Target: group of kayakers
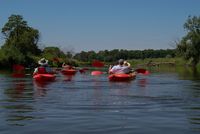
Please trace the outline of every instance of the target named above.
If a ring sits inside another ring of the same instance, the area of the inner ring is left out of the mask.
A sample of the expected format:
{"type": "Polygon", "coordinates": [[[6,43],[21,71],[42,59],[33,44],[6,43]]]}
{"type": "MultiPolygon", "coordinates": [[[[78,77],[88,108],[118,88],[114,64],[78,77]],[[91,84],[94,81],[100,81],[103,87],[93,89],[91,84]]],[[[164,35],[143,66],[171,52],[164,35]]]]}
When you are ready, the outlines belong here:
{"type": "MultiPolygon", "coordinates": [[[[131,67],[130,63],[129,63],[126,61],[122,59],[121,58],[118,62],[118,64],[113,66],[111,65],[109,68],[108,73],[111,74],[129,74],[133,72],[131,67]]],[[[53,70],[49,67],[48,62],[48,60],[44,58],[43,58],[38,61],[39,67],[35,68],[35,69],[33,74],[35,75],[36,74],[53,73],[53,70]]],[[[62,66],[63,70],[69,70],[74,69],[75,71],[75,67],[72,66],[65,63],[63,63],[62,66]]]]}

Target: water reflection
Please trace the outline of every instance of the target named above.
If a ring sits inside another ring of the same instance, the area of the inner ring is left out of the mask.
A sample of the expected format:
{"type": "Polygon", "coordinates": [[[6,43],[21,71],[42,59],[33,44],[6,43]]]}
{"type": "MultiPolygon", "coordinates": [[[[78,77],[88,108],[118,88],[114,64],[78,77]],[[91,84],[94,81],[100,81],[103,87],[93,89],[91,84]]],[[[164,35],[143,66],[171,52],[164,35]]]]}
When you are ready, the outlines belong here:
{"type": "Polygon", "coordinates": [[[137,82],[138,86],[144,88],[147,86],[148,82],[147,78],[140,78],[142,79],[138,79],[137,82]]]}
{"type": "Polygon", "coordinates": [[[192,80],[196,80],[200,79],[200,70],[195,69],[195,70],[191,68],[188,67],[180,68],[181,67],[177,68],[177,71],[180,79],[182,79],[189,80],[187,79],[192,80]]]}
{"type": "Polygon", "coordinates": [[[99,78],[101,77],[96,77],[96,79],[92,79],[92,82],[93,86],[92,84],[93,90],[93,98],[92,96],[93,103],[96,108],[96,110],[100,109],[100,108],[102,104],[103,95],[103,91],[101,90],[104,90],[104,85],[103,84],[104,82],[99,78]],[[100,79],[97,79],[98,78],[100,79]]]}
{"type": "Polygon", "coordinates": [[[39,82],[41,81],[33,81],[34,87],[38,89],[43,89],[48,88],[46,87],[52,83],[53,82],[43,81],[39,82]]]}
{"type": "Polygon", "coordinates": [[[9,122],[9,124],[22,126],[26,124],[23,123],[23,121],[27,120],[31,120],[35,118],[35,117],[30,114],[34,111],[34,108],[31,103],[33,102],[33,91],[29,89],[26,88],[25,80],[20,80],[22,79],[17,80],[15,79],[10,83],[9,88],[8,88],[4,90],[4,94],[6,95],[6,98],[2,100],[1,99],[2,104],[2,108],[4,108],[3,112],[4,110],[7,119],[5,120],[9,122]]]}
{"type": "Polygon", "coordinates": [[[24,78],[25,77],[25,73],[12,73],[11,77],[12,76],[14,78],[24,78]]]}
{"type": "Polygon", "coordinates": [[[63,75],[64,77],[64,81],[72,81],[74,77],[74,75],[63,75]]]}
{"type": "Polygon", "coordinates": [[[200,131],[200,92],[200,69],[198,68],[195,69],[190,67],[180,67],[172,68],[166,67],[164,68],[168,68],[168,70],[161,68],[159,71],[159,72],[168,74],[169,72],[172,73],[177,74],[178,78],[178,79],[183,80],[182,82],[176,79],[173,81],[180,82],[176,84],[179,86],[179,91],[182,86],[184,93],[180,93],[185,95],[181,96],[184,97],[184,104],[183,108],[185,111],[187,115],[188,122],[191,124],[191,128],[194,130],[200,131]]]}
{"type": "MultiPolygon", "coordinates": [[[[99,75],[95,76],[90,76],[92,77],[91,81],[92,83],[92,87],[94,90],[94,94],[95,100],[96,100],[99,101],[97,100],[101,101],[102,97],[102,90],[106,89],[105,88],[105,80],[102,78],[105,78],[105,76],[99,75]]],[[[90,73],[89,75],[91,75],[90,73]]]]}
{"type": "Polygon", "coordinates": [[[110,84],[112,85],[109,85],[113,88],[110,89],[112,94],[112,95],[121,96],[129,96],[130,95],[131,87],[133,83],[133,81],[128,81],[130,82],[113,82],[115,83],[111,82],[110,84]]]}
{"type": "Polygon", "coordinates": [[[189,92],[191,96],[189,100],[188,100],[189,105],[185,107],[188,107],[189,111],[188,116],[189,114],[188,120],[189,118],[190,123],[194,125],[193,126],[192,128],[195,130],[200,130],[200,102],[199,104],[200,100],[200,87],[199,89],[200,85],[199,80],[193,80],[193,82],[188,88],[188,92],[189,92]]]}
{"type": "Polygon", "coordinates": [[[12,84],[14,84],[9,88],[4,91],[4,92],[10,99],[14,101],[15,100],[19,98],[23,98],[23,94],[25,87],[25,81],[23,80],[17,80],[19,81],[14,80],[12,84]]]}
{"type": "Polygon", "coordinates": [[[108,78],[104,76],[97,76],[99,77],[94,77],[91,82],[92,82],[92,91],[93,93],[91,97],[92,103],[95,110],[95,111],[102,112],[102,111],[107,112],[107,111],[112,112],[118,112],[123,105],[124,104],[126,105],[127,102],[126,99],[122,99],[130,95],[131,90],[132,82],[108,82],[108,78]]]}
{"type": "Polygon", "coordinates": [[[53,82],[40,81],[42,82],[38,81],[33,81],[33,85],[35,90],[35,95],[33,96],[37,98],[38,97],[43,97],[47,95],[47,92],[48,88],[52,83],[53,82]]]}

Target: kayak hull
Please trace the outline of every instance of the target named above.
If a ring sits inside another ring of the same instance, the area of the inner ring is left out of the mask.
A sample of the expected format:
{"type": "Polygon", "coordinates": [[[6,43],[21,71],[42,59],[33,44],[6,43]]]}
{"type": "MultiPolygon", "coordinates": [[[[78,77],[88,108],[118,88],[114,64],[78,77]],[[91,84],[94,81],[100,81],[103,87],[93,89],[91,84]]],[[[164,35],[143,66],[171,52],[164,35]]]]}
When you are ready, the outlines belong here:
{"type": "Polygon", "coordinates": [[[37,74],[32,77],[37,81],[43,82],[44,81],[54,81],[56,77],[55,75],[51,74],[37,74]]]}
{"type": "Polygon", "coordinates": [[[65,69],[60,71],[65,75],[75,75],[77,71],[73,69],[65,69]]]}
{"type": "Polygon", "coordinates": [[[109,81],[128,81],[133,80],[136,76],[136,74],[132,73],[130,74],[112,74],[108,76],[109,81]]]}

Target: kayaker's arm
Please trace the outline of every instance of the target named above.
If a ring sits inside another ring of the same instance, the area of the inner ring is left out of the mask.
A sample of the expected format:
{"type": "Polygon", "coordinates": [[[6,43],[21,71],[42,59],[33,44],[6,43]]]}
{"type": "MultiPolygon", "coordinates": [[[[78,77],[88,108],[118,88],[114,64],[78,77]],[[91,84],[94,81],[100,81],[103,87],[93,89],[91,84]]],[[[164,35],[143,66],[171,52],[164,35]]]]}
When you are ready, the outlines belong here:
{"type": "Polygon", "coordinates": [[[112,69],[113,66],[111,64],[109,67],[108,74],[113,74],[112,69]]]}

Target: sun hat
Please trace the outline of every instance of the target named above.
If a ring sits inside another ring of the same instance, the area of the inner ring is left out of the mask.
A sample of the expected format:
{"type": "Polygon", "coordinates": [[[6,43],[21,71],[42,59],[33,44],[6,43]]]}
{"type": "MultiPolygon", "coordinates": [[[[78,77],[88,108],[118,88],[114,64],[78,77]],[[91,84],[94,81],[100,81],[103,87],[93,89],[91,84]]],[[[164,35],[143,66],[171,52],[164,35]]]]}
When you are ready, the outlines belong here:
{"type": "Polygon", "coordinates": [[[47,60],[44,58],[43,58],[39,60],[38,63],[39,64],[43,66],[46,65],[48,65],[48,60],[47,60]]]}
{"type": "Polygon", "coordinates": [[[124,65],[126,66],[130,66],[130,63],[126,61],[124,61],[124,65]]]}

